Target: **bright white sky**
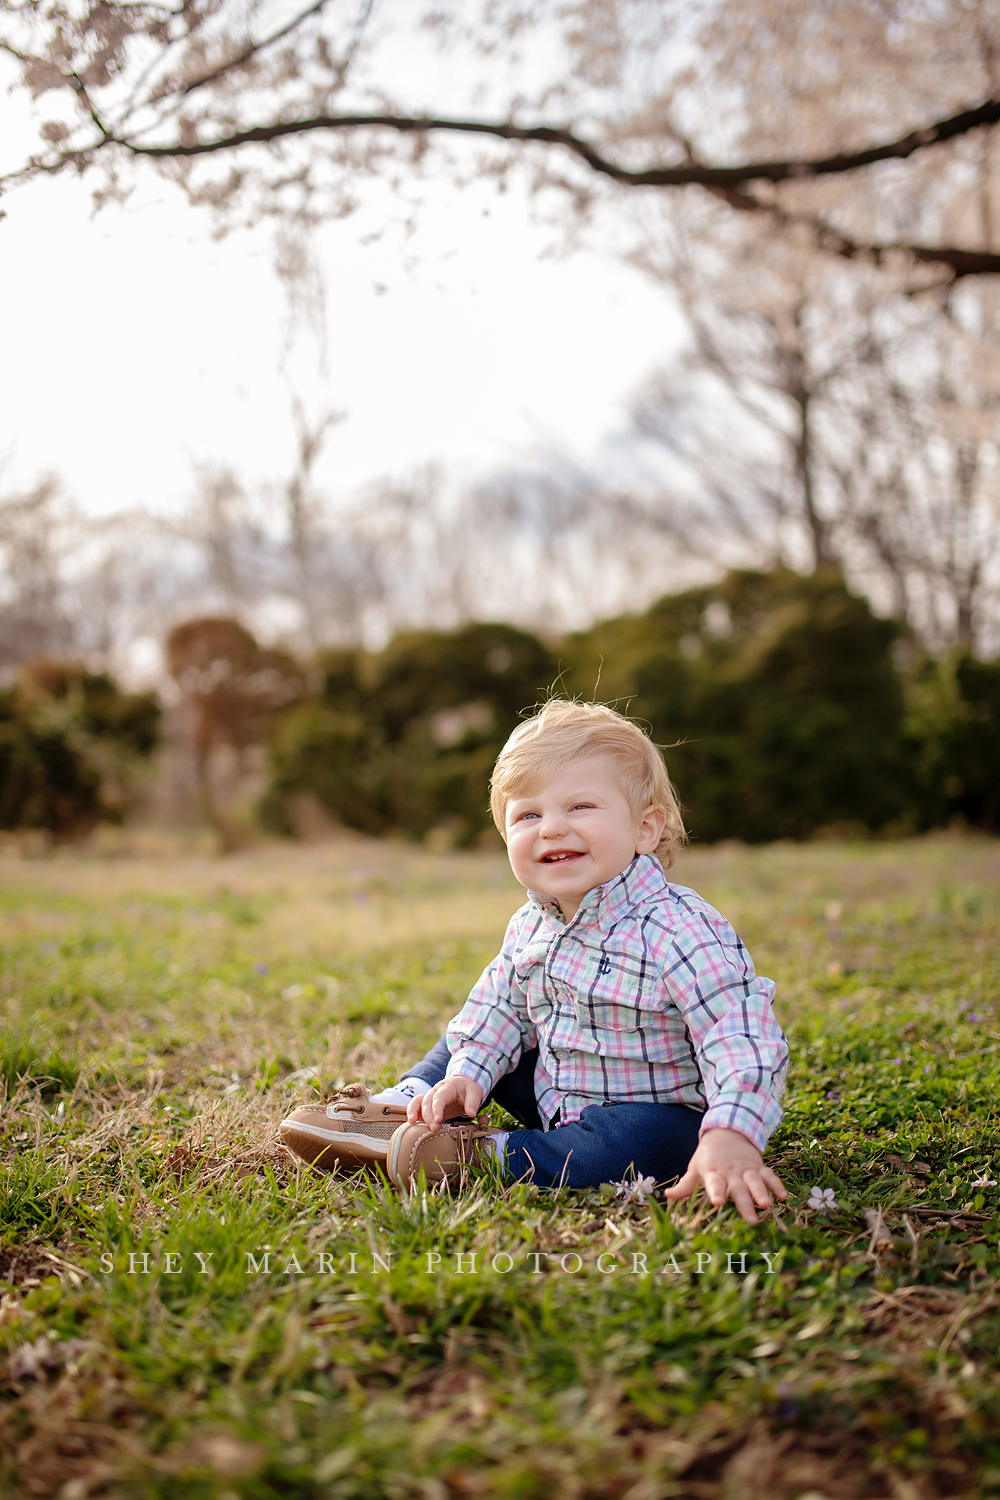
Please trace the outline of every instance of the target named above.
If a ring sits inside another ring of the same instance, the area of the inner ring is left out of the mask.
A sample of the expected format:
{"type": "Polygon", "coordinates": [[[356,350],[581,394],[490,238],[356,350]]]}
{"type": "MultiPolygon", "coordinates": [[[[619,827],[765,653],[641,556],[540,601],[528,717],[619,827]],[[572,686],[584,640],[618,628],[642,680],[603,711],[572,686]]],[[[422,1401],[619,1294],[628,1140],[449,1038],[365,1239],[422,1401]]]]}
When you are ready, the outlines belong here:
{"type": "MultiPolygon", "coordinates": [[[[530,205],[514,191],[501,198],[490,186],[464,194],[446,183],[430,192],[416,239],[404,249],[397,235],[361,245],[371,214],[326,227],[315,244],[328,282],[329,372],[320,371],[315,341],[300,335],[284,371],[286,298],[272,268],[273,225],[213,241],[208,215],[188,208],[175,190],[150,174],[129,206],[92,212],[89,182],[68,177],[38,182],[4,197],[0,235],[0,277],[6,290],[0,365],[0,485],[7,492],[53,470],[88,513],[143,506],[165,512],[190,500],[194,463],[231,464],[250,488],[288,473],[294,452],[290,377],[310,414],[335,406],[348,416],[331,437],[317,478],[332,497],[434,460],[459,479],[529,456],[537,445],[563,447],[585,461],[624,419],[627,399],[650,367],[663,360],[677,340],[677,319],[664,292],[626,264],[585,252],[563,260],[545,257],[551,234],[532,222],[530,205]]],[[[12,164],[22,137],[23,105],[2,93],[0,99],[4,165],[12,164]]]]}

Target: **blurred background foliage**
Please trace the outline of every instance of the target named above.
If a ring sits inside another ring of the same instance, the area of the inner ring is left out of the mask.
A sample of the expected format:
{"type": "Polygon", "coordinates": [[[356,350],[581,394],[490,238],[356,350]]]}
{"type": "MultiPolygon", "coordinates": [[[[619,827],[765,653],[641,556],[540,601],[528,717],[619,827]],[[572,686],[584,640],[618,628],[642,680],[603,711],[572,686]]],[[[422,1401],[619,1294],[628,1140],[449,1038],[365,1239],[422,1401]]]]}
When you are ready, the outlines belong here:
{"type": "Polygon", "coordinates": [[[399,637],[379,656],[344,653],[328,663],[323,692],[285,718],[271,746],[274,775],[267,801],[268,816],[279,825],[290,797],[309,792],[347,824],[372,833],[395,827],[419,836],[437,829],[466,844],[488,830],[487,783],[491,762],[521,714],[553,691],[611,702],[647,724],[666,755],[694,836],[702,840],[808,838],[819,834],[904,833],[961,820],[995,830],[1000,804],[1000,668],[963,655],[934,659],[917,650],[895,622],[877,618],[832,570],[809,576],[732,572],[718,584],[663,598],[644,614],[610,620],[565,638],[552,650],[510,627],[477,625],[452,634],[427,633],[399,637]]]}
{"type": "MultiPolygon", "coordinates": [[[[488,777],[499,749],[522,717],[552,693],[611,702],[646,725],[664,752],[693,837],[701,841],[901,835],[957,823],[995,833],[1000,819],[1000,667],[958,650],[935,657],[922,650],[898,622],[878,617],[832,568],[813,573],[732,571],[715,584],[664,597],[645,612],[602,621],[550,644],[502,622],[396,635],[382,651],[328,650],[307,664],[263,647],[234,619],[197,619],[173,631],[166,647],[200,811],[227,849],[239,846],[255,821],[274,833],[310,837],[339,824],[369,835],[402,834],[443,847],[495,842],[488,807],[488,777]],[[255,792],[240,821],[233,794],[256,766],[255,792]],[[226,784],[215,763],[222,755],[243,774],[226,784]]],[[[61,840],[123,816],[138,784],[137,772],[156,746],[160,708],[153,694],[123,694],[109,676],[46,661],[23,667],[15,686],[0,698],[0,827],[40,829],[61,840]]]]}
{"type": "Polygon", "coordinates": [[[909,785],[904,679],[892,660],[900,629],[892,622],[876,618],[863,600],[853,597],[833,571],[804,578],[785,571],[771,574],[731,573],[718,585],[659,600],[644,616],[602,623],[569,643],[574,662],[571,685],[580,691],[600,674],[601,692],[650,725],[655,740],[670,747],[666,756],[696,836],[714,840],[731,837],[752,841],[809,837],[821,829],[907,827],[920,820],[909,785]]]}
{"type": "Polygon", "coordinates": [[[454,632],[428,631],[399,635],[380,653],[330,652],[320,659],[324,679],[319,693],[283,718],[271,746],[272,781],[263,806],[269,824],[287,831],[294,826],[291,808],[295,798],[307,794],[346,825],[374,835],[397,828],[419,837],[436,831],[442,842],[469,843],[488,829],[488,782],[494,759],[524,710],[544,696],[557,670],[551,653],[536,637],[507,625],[474,623],[454,632]]]}
{"type": "Polygon", "coordinates": [[[124,693],[108,673],[92,673],[71,664],[36,659],[21,668],[12,687],[0,692],[0,829],[36,828],[58,839],[78,836],[102,821],[120,821],[130,807],[140,769],[157,745],[161,708],[155,693],[124,693]]]}

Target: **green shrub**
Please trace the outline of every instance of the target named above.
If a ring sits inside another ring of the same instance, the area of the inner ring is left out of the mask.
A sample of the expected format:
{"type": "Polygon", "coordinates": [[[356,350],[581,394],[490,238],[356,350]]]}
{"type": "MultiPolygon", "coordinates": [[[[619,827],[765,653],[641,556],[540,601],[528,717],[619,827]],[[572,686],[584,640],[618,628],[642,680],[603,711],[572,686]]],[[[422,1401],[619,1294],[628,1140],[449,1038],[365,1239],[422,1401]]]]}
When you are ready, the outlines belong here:
{"type": "Polygon", "coordinates": [[[1000,819],[1000,668],[965,656],[934,661],[915,657],[899,623],[880,618],[831,571],[807,577],[783,571],[730,573],[718,583],[663,598],[643,614],[604,621],[563,641],[555,658],[535,638],[503,625],[474,625],[453,633],[424,632],[396,637],[380,655],[340,652],[324,657],[324,690],[283,717],[271,747],[273,778],[264,809],[271,825],[291,829],[294,798],[306,792],[347,825],[375,835],[395,828],[418,836],[442,829],[457,843],[469,843],[488,826],[488,782],[493,760],[521,715],[547,694],[559,673],[558,691],[612,703],[647,724],[662,745],[693,836],[704,841],[735,838],[753,842],[821,835],[901,832],[946,824],[955,817],[994,830],[1000,819]]]}
{"type": "Polygon", "coordinates": [[[160,708],[154,694],[124,694],[109,676],[62,663],[36,662],[23,666],[15,688],[0,693],[0,829],[42,828],[59,839],[77,836],[103,820],[118,821],[125,810],[136,763],[150,754],[157,741],[160,708]]]}
{"type": "Polygon", "coordinates": [[[884,828],[912,812],[912,775],[905,742],[903,684],[891,655],[900,627],[873,615],[865,601],[850,594],[837,574],[802,576],[781,570],[769,575],[735,571],[718,584],[660,600],[645,615],[603,623],[567,642],[562,658],[570,663],[568,690],[584,692],[602,660],[601,694],[649,723],[655,740],[668,746],[667,760],[695,837],[712,840],[734,837],[752,841],[809,837],[824,828],[884,828]]]}
{"type": "Polygon", "coordinates": [[[996,833],[1000,820],[1000,663],[985,663],[966,654],[958,660],[955,673],[963,706],[962,724],[956,725],[946,748],[946,761],[949,776],[954,778],[949,793],[951,803],[970,823],[996,833]]]}
{"type": "Polygon", "coordinates": [[[1000,826],[1000,663],[984,663],[967,654],[952,653],[940,659],[924,658],[913,664],[908,683],[908,732],[916,769],[920,828],[928,828],[958,820],[995,834],[1000,826]]]}
{"type": "Polygon", "coordinates": [[[488,778],[498,751],[517,723],[519,713],[540,701],[556,671],[552,656],[534,636],[502,624],[473,624],[453,633],[421,632],[398,636],[379,654],[331,652],[320,661],[324,672],[323,692],[284,715],[271,744],[272,781],[262,811],[271,827],[292,827],[294,798],[308,793],[346,825],[373,834],[399,828],[419,837],[436,828],[460,845],[471,842],[489,826],[488,778]]]}

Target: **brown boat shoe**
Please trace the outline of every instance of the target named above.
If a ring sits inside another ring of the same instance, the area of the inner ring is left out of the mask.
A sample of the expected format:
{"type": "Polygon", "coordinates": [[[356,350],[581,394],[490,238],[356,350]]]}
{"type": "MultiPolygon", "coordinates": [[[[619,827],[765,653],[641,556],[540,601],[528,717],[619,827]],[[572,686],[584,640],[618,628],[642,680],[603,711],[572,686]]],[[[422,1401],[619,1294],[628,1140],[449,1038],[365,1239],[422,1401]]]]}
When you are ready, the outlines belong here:
{"type": "Polygon", "coordinates": [[[422,1167],[429,1186],[447,1180],[452,1183],[460,1181],[469,1165],[482,1165],[488,1154],[486,1143],[489,1133],[484,1121],[477,1120],[447,1125],[434,1132],[425,1122],[401,1124],[392,1135],[386,1163],[386,1172],[392,1182],[406,1192],[415,1186],[422,1167]]]}
{"type": "Polygon", "coordinates": [[[372,1164],[384,1166],[392,1136],[406,1120],[406,1106],[371,1101],[371,1090],[361,1083],[354,1083],[341,1090],[326,1105],[312,1105],[298,1108],[281,1123],[279,1130],[283,1143],[301,1159],[322,1170],[350,1172],[372,1164]]]}

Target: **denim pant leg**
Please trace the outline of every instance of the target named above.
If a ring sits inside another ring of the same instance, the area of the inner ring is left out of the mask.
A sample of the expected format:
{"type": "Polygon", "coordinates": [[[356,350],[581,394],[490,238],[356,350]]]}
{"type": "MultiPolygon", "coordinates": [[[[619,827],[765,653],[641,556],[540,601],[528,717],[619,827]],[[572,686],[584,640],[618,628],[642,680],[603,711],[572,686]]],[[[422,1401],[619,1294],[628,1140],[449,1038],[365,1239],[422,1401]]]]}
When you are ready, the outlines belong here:
{"type": "MultiPolygon", "coordinates": [[[[541,1130],[542,1123],[534,1093],[534,1073],[538,1055],[537,1048],[523,1054],[514,1070],[499,1079],[490,1097],[497,1102],[530,1130],[541,1130]]],[[[419,1063],[404,1070],[402,1075],[420,1078],[432,1085],[443,1081],[450,1058],[446,1037],[442,1036],[419,1063]]]]}
{"type": "Polygon", "coordinates": [[[526,1178],[541,1186],[567,1185],[572,1188],[594,1187],[606,1182],[623,1180],[627,1175],[650,1176],[658,1183],[682,1176],[696,1148],[702,1113],[684,1106],[668,1104],[624,1103],[587,1106],[577,1122],[544,1131],[533,1129],[510,1132],[506,1146],[505,1172],[516,1180],[526,1178]]]}
{"type": "Polygon", "coordinates": [[[402,1071],[401,1077],[413,1077],[422,1079],[432,1086],[444,1080],[450,1057],[446,1036],[442,1035],[422,1060],[402,1071]]]}
{"type": "MultiPolygon", "coordinates": [[[[491,1097],[528,1127],[508,1134],[504,1171],[516,1180],[526,1178],[544,1186],[563,1184],[573,1188],[593,1187],[608,1181],[622,1181],[630,1171],[664,1183],[683,1174],[697,1146],[702,1113],[682,1105],[634,1103],[587,1107],[578,1122],[544,1131],[533,1092],[537,1049],[523,1054],[515,1070],[499,1079],[491,1097]]],[[[432,1085],[443,1080],[451,1055],[443,1035],[420,1062],[405,1070],[403,1076],[420,1077],[432,1085]]]]}

